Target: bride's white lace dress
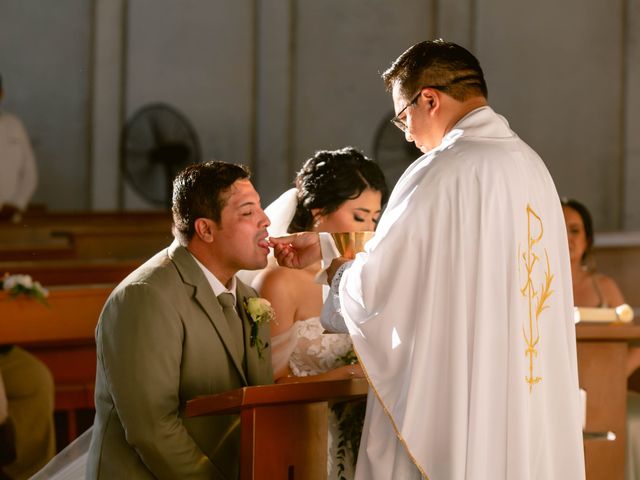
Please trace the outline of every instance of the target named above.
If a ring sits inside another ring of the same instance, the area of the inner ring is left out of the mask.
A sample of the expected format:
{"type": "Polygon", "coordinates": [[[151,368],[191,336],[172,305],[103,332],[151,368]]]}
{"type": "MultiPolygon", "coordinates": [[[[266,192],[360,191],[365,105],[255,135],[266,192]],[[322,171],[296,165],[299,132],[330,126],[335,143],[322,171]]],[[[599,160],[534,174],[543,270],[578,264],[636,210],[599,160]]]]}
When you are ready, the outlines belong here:
{"type": "MultiPolygon", "coordinates": [[[[349,353],[352,347],[350,336],[346,334],[323,334],[324,329],[320,323],[319,317],[313,317],[308,319],[294,322],[293,326],[285,332],[272,338],[272,350],[274,370],[287,363],[293,375],[301,377],[320,374],[344,365],[340,358],[349,353]]],[[[331,410],[329,416],[328,453],[328,479],[333,480],[341,478],[338,474],[338,446],[340,430],[338,424],[338,420],[331,410]]],[[[347,447],[343,463],[344,469],[341,476],[347,479],[354,478],[353,458],[351,452],[347,447]]]]}

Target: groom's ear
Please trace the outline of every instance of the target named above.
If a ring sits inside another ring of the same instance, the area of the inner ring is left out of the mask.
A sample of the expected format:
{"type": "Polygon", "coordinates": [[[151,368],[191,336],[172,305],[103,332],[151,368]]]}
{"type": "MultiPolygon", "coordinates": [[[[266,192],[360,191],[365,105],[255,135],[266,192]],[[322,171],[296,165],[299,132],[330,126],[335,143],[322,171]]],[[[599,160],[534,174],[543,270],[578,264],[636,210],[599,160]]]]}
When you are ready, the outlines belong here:
{"type": "Polygon", "coordinates": [[[213,220],[205,218],[197,218],[194,223],[195,234],[198,238],[207,243],[212,243],[214,235],[214,224],[213,220]]]}

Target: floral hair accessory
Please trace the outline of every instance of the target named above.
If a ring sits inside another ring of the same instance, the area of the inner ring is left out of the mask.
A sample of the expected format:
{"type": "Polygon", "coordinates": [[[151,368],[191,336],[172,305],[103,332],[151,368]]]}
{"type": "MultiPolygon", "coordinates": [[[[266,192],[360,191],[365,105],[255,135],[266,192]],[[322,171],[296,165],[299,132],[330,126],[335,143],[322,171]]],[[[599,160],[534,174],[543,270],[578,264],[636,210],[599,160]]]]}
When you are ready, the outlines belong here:
{"type": "Polygon", "coordinates": [[[244,300],[245,309],[249,316],[251,324],[250,345],[256,347],[259,358],[263,358],[262,353],[263,349],[268,347],[269,343],[264,343],[262,339],[258,336],[258,330],[260,325],[275,320],[275,312],[269,301],[263,298],[255,297],[251,297],[244,300]]]}
{"type": "Polygon", "coordinates": [[[25,295],[34,299],[48,306],[46,299],[49,293],[40,283],[36,281],[34,282],[31,276],[27,275],[10,275],[7,273],[0,281],[0,289],[8,292],[10,296],[15,298],[20,295],[25,295]]]}

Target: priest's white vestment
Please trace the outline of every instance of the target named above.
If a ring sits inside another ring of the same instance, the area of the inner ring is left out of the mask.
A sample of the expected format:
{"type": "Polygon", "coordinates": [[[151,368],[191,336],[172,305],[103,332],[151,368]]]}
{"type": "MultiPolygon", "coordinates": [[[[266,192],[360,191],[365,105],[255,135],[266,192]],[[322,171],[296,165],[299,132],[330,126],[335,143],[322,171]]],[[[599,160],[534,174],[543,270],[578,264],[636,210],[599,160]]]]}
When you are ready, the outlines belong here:
{"type": "MultiPolygon", "coordinates": [[[[560,203],[552,178],[539,156],[509,129],[507,121],[486,106],[466,114],[445,137],[441,145],[416,160],[398,181],[372,240],[334,283],[334,295],[371,386],[356,475],[359,480],[389,480],[403,478],[410,458],[423,476],[432,480],[457,480],[466,479],[561,480],[584,479],[584,470],[571,279],[566,230],[560,203]]],[[[325,318],[332,301],[325,303],[325,318]]]]}

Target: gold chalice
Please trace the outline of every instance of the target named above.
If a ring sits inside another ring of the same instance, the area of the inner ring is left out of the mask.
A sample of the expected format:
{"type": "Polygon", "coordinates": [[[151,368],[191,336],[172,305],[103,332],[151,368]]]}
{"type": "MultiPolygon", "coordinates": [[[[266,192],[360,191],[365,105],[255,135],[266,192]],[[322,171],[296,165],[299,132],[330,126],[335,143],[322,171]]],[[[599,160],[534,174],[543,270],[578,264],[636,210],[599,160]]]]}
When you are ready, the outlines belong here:
{"type": "Polygon", "coordinates": [[[342,256],[350,259],[354,259],[356,254],[364,250],[364,245],[373,237],[374,233],[373,231],[358,231],[354,232],[346,232],[330,233],[338,250],[342,256]]]}

